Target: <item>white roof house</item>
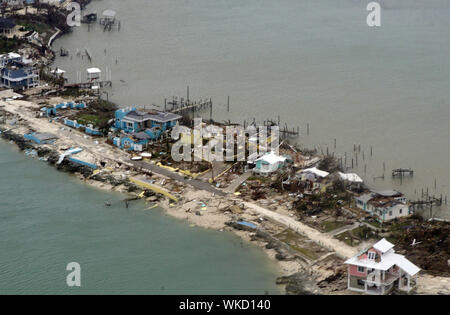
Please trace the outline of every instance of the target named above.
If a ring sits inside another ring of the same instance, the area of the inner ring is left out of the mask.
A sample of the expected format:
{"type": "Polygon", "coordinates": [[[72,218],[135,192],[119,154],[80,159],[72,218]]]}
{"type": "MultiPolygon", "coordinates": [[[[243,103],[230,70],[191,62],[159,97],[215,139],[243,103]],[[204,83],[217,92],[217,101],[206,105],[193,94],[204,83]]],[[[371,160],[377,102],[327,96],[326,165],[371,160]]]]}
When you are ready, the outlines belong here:
{"type": "Polygon", "coordinates": [[[88,68],[87,71],[88,74],[96,74],[101,73],[101,70],[98,68],[88,68]]]}
{"type": "Polygon", "coordinates": [[[354,291],[362,292],[370,294],[384,294],[390,292],[396,285],[400,290],[411,291],[411,281],[419,272],[421,269],[412,263],[402,255],[395,253],[394,245],[385,239],[382,239],[369,248],[349,259],[344,263],[349,265],[348,282],[348,289],[354,291]]]}
{"type": "Polygon", "coordinates": [[[59,68],[56,69],[51,71],[52,74],[56,74],[58,75],[65,74],[66,72],[66,71],[59,68]]]}
{"type": "Polygon", "coordinates": [[[85,71],[87,71],[87,80],[91,82],[94,81],[101,80],[101,73],[102,71],[98,68],[92,67],[94,68],[89,68],[85,71]]]}
{"type": "Polygon", "coordinates": [[[269,173],[274,172],[280,168],[285,162],[287,158],[276,154],[272,151],[272,152],[266,154],[255,160],[256,168],[255,166],[254,172],[265,173],[269,173]]]}
{"type": "Polygon", "coordinates": [[[338,172],[339,175],[342,180],[354,183],[361,183],[364,181],[355,173],[346,173],[338,172]]]}
{"type": "Polygon", "coordinates": [[[270,152],[257,159],[256,161],[264,161],[270,164],[274,164],[280,162],[284,162],[286,161],[286,157],[280,156],[274,153],[275,152],[270,152]]]}
{"type": "Polygon", "coordinates": [[[328,172],[320,170],[315,167],[311,168],[310,168],[302,170],[299,172],[302,174],[310,173],[313,174],[318,177],[324,178],[328,176],[329,174],[328,172]]]}
{"type": "Polygon", "coordinates": [[[114,19],[116,15],[116,11],[109,9],[105,10],[104,10],[102,14],[105,17],[112,19],[114,19]]]}

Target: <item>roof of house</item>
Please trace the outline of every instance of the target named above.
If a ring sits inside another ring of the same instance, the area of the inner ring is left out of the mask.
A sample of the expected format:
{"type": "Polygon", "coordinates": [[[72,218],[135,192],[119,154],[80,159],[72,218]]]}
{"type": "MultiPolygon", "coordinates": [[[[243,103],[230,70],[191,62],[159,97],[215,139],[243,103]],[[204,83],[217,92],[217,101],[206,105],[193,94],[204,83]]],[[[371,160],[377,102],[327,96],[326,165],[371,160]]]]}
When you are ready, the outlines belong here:
{"type": "Polygon", "coordinates": [[[56,69],[51,71],[52,74],[62,74],[66,73],[66,71],[59,68],[56,69]]]}
{"type": "Polygon", "coordinates": [[[116,16],[116,12],[114,10],[108,9],[106,10],[104,10],[102,14],[103,16],[112,18],[116,16]]]}
{"type": "Polygon", "coordinates": [[[12,59],[21,58],[21,55],[17,53],[13,52],[8,52],[10,53],[0,55],[0,58],[8,58],[12,59]]]}
{"type": "Polygon", "coordinates": [[[364,181],[355,173],[344,173],[338,172],[338,173],[341,178],[342,179],[350,182],[361,183],[364,181]]]}
{"type": "Polygon", "coordinates": [[[394,247],[394,245],[386,240],[384,237],[383,239],[374,244],[373,247],[374,248],[379,251],[383,253],[387,252],[388,251],[394,247]]]}
{"type": "Polygon", "coordinates": [[[101,73],[101,70],[98,68],[88,68],[87,71],[88,74],[92,74],[101,73]]]}
{"type": "Polygon", "coordinates": [[[57,136],[53,134],[49,133],[37,133],[33,134],[33,136],[41,141],[51,140],[53,139],[57,139],[57,136]]]}
{"type": "MultiPolygon", "coordinates": [[[[396,254],[394,248],[393,250],[394,245],[384,239],[380,240],[380,241],[373,245],[373,249],[374,248],[382,253],[379,261],[373,259],[363,258],[358,258],[363,254],[360,253],[345,261],[345,265],[346,264],[375,269],[385,271],[396,265],[409,275],[412,276],[416,275],[421,269],[412,263],[402,255],[396,254]]],[[[363,252],[367,252],[367,250],[363,252]]]]}
{"type": "Polygon", "coordinates": [[[372,199],[373,198],[373,194],[369,193],[365,194],[363,194],[355,197],[355,199],[360,201],[364,203],[366,203],[372,199]]]}
{"type": "Polygon", "coordinates": [[[274,164],[279,162],[283,162],[287,159],[286,158],[278,155],[273,152],[269,152],[271,153],[267,153],[261,157],[255,160],[256,161],[264,161],[270,164],[274,164]]]}
{"type": "Polygon", "coordinates": [[[300,173],[311,173],[315,174],[315,175],[323,178],[328,176],[329,174],[328,172],[320,170],[315,167],[306,169],[300,171],[300,173]]]}
{"type": "Polygon", "coordinates": [[[383,191],[372,191],[375,193],[381,196],[385,197],[389,197],[402,196],[403,194],[395,190],[385,190],[383,191]]]}
{"type": "Polygon", "coordinates": [[[134,138],[138,139],[139,140],[148,140],[152,138],[146,133],[144,132],[137,132],[139,133],[134,133],[132,134],[134,138]]]}

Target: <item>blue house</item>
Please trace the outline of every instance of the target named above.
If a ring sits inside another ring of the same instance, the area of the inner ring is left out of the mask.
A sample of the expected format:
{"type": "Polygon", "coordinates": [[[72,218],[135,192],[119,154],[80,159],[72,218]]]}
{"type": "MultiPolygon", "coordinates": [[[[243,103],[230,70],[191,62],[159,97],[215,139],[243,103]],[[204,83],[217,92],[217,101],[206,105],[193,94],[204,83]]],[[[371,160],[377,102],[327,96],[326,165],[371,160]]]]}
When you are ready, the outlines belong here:
{"type": "Polygon", "coordinates": [[[11,53],[0,56],[0,81],[2,86],[9,88],[28,88],[37,86],[39,83],[39,76],[38,72],[32,64],[31,60],[28,60],[15,53],[11,53]]]}
{"type": "Polygon", "coordinates": [[[161,134],[163,132],[175,126],[181,117],[181,116],[173,113],[157,111],[156,110],[145,112],[139,111],[135,108],[130,108],[126,109],[121,109],[116,111],[115,116],[115,128],[130,133],[147,132],[153,139],[157,139],[161,134]]]}
{"type": "Polygon", "coordinates": [[[34,133],[29,133],[24,135],[24,139],[25,138],[34,142],[38,144],[52,144],[57,138],[58,137],[54,135],[49,133],[42,133],[32,132],[34,133]]]}
{"type": "Polygon", "coordinates": [[[146,146],[149,142],[151,138],[151,137],[144,132],[140,132],[140,133],[131,134],[113,138],[113,141],[114,145],[122,149],[125,149],[131,151],[142,151],[144,146],[146,146]]]}

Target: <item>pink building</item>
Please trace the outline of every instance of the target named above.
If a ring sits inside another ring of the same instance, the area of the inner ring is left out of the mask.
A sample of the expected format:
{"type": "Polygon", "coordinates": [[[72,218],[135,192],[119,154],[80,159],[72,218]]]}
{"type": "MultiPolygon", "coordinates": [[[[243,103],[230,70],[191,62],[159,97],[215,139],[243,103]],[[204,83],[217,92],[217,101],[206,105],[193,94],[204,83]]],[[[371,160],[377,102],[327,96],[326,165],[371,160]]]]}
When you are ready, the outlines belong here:
{"type": "Polygon", "coordinates": [[[415,284],[415,277],[421,269],[408,260],[402,255],[396,254],[392,244],[385,239],[382,239],[371,247],[361,252],[355,256],[349,259],[345,262],[348,266],[348,289],[354,291],[377,295],[386,294],[390,292],[396,287],[400,290],[409,292],[415,284]]]}

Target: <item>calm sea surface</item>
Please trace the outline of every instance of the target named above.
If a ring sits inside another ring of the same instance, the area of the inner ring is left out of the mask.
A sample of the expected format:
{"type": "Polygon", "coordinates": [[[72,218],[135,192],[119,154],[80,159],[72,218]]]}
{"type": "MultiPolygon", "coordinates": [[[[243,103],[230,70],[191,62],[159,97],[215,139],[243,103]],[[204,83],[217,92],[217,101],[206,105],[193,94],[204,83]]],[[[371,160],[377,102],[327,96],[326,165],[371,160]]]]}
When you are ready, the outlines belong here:
{"type": "MultiPolygon", "coordinates": [[[[430,195],[450,195],[450,2],[446,0],[380,0],[382,8],[382,27],[370,29],[366,23],[366,1],[358,0],[187,0],[183,1],[167,0],[105,0],[93,2],[85,13],[114,8],[122,26],[120,31],[104,32],[98,24],[89,29],[85,24],[53,44],[56,51],[61,45],[69,50],[73,57],[57,58],[55,65],[67,70],[71,81],[76,81],[78,70],[85,81],[85,69],[94,66],[112,72],[113,88],[108,90],[109,98],[123,106],[158,105],[174,95],[185,96],[189,84],[191,99],[212,97],[215,104],[213,118],[238,122],[281,118],[282,124],[300,128],[302,136],[295,141],[309,148],[313,147],[342,156],[347,152],[347,167],[354,158],[354,170],[362,176],[371,187],[381,189],[400,189],[412,199],[419,199],[422,191],[429,190],[430,195]],[[390,173],[393,168],[414,168],[414,178],[392,180],[390,173]],[[86,48],[92,53],[92,64],[74,54],[86,48]],[[226,113],[227,95],[231,95],[231,113],[226,113]],[[353,149],[355,144],[361,147],[357,162],[353,149]],[[310,123],[310,135],[306,136],[306,126],[310,123]],[[384,174],[386,179],[373,179],[384,174]]],[[[450,212],[444,208],[436,210],[438,216],[450,218],[450,212]]]]}
{"type": "Polygon", "coordinates": [[[186,222],[176,220],[167,216],[160,209],[146,210],[149,206],[141,202],[133,202],[127,210],[122,202],[124,195],[104,192],[82,184],[75,177],[59,172],[42,162],[17,152],[16,147],[0,139],[0,294],[263,294],[267,291],[272,294],[282,294],[282,290],[274,284],[277,276],[275,264],[268,260],[261,250],[248,243],[241,243],[240,239],[229,233],[213,231],[190,227],[186,222]],[[66,284],[66,265],[71,262],[78,262],[81,266],[81,288],[69,288],[66,284]],[[111,201],[112,207],[104,207],[104,201],[111,201]]]}

